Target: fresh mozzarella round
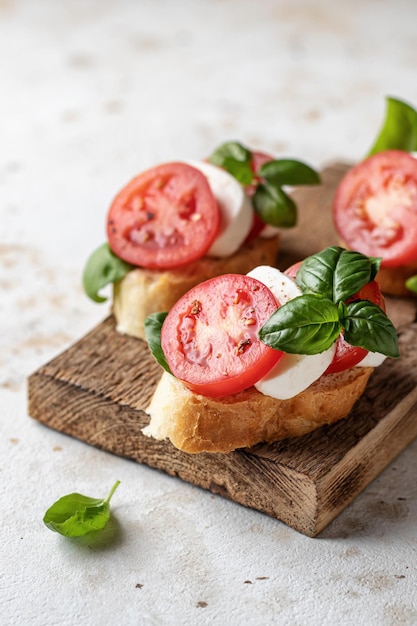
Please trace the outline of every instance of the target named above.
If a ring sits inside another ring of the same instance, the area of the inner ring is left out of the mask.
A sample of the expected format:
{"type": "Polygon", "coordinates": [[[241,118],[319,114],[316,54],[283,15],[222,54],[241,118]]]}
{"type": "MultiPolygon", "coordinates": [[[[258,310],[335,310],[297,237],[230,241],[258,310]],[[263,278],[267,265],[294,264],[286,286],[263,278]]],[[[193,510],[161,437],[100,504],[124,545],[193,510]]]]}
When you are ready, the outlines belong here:
{"type": "Polygon", "coordinates": [[[253,219],[253,209],[251,203],[242,186],[234,177],[224,170],[214,165],[208,163],[195,161],[187,161],[188,164],[201,171],[206,177],[220,209],[221,219],[220,232],[208,252],[208,256],[225,257],[232,255],[238,250],[246,238],[251,228],[253,219]]]}
{"type": "MultiPolygon", "coordinates": [[[[319,354],[313,355],[298,355],[285,353],[271,371],[255,384],[255,388],[265,395],[284,400],[292,397],[302,392],[323,374],[333,360],[336,348],[336,341],[330,348],[319,354]]],[[[278,270],[268,266],[259,266],[247,274],[265,284],[272,292],[280,304],[284,304],[302,293],[295,281],[278,270]]]]}

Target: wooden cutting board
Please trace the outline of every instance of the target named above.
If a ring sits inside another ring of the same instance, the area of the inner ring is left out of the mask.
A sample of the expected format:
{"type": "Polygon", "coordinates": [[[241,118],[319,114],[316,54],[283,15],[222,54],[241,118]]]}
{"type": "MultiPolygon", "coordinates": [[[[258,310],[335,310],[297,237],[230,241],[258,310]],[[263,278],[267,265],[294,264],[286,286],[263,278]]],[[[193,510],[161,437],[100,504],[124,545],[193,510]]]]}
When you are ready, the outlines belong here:
{"type": "MultiPolygon", "coordinates": [[[[161,442],[145,437],[141,431],[149,419],[145,411],[162,372],[150,354],[145,342],[115,333],[114,318],[110,316],[74,345],[32,374],[28,381],[28,397],[29,415],[46,425],[96,447],[158,469],[239,503],[275,517],[307,536],[317,536],[417,435],[417,367],[415,346],[417,342],[416,301],[412,299],[388,299],[388,313],[399,328],[401,359],[388,360],[374,372],[364,395],[355,406],[348,418],[303,437],[224,454],[190,455],[179,451],[167,441],[161,442]]],[[[295,195],[299,210],[299,226],[284,234],[278,266],[282,268],[337,241],[331,222],[330,210],[332,194],[347,165],[335,164],[322,171],[322,186],[297,190],[295,195]]]]}

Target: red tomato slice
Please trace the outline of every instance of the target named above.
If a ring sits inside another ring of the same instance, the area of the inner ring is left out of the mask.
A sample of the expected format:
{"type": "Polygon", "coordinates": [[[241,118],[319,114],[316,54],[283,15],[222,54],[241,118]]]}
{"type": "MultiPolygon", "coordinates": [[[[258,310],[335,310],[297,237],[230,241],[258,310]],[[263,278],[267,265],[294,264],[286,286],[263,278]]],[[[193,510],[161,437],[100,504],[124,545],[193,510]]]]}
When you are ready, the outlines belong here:
{"type": "Polygon", "coordinates": [[[265,224],[258,215],[258,214],[254,212],[253,215],[253,219],[252,226],[244,242],[244,243],[248,243],[255,239],[255,238],[259,236],[259,235],[265,227],[265,224]]]}
{"type": "Polygon", "coordinates": [[[408,153],[396,150],[389,150],[374,155],[349,170],[342,180],[335,195],[333,206],[333,214],[335,226],[340,236],[349,248],[360,251],[368,256],[382,256],[384,266],[391,267],[407,264],[417,259],[417,160],[408,153]]]}
{"type": "Polygon", "coordinates": [[[378,306],[384,311],[386,310],[385,305],[385,299],[376,280],[373,280],[362,287],[359,292],[347,300],[347,303],[351,302],[355,300],[368,300],[372,302],[378,306]]]}
{"type": "MultiPolygon", "coordinates": [[[[355,366],[367,355],[368,351],[362,347],[349,345],[341,333],[336,345],[336,352],[332,362],[324,374],[340,372],[355,366]]],[[[364,286],[359,292],[347,300],[347,303],[357,300],[368,300],[379,306],[385,312],[385,300],[376,281],[372,281],[364,286]]]]}
{"type": "Polygon", "coordinates": [[[324,373],[325,374],[337,373],[353,367],[359,363],[368,353],[367,349],[357,346],[353,346],[346,341],[342,333],[341,332],[336,344],[336,351],[332,362],[324,373]]]}
{"type": "Polygon", "coordinates": [[[187,164],[174,162],[160,165],[144,172],[135,178],[116,196],[109,210],[107,221],[107,234],[110,247],[115,254],[131,264],[148,268],[163,269],[180,266],[202,257],[208,251],[218,232],[220,221],[220,214],[218,206],[205,176],[197,169],[187,164]]]}
{"type": "Polygon", "coordinates": [[[197,393],[211,397],[221,397],[231,395],[250,387],[267,373],[281,358],[282,353],[267,346],[258,339],[258,331],[279,305],[272,293],[262,282],[248,276],[233,274],[226,274],[208,280],[194,287],[174,305],[162,325],[161,340],[162,349],[173,374],[184,382],[188,388],[197,393]]]}

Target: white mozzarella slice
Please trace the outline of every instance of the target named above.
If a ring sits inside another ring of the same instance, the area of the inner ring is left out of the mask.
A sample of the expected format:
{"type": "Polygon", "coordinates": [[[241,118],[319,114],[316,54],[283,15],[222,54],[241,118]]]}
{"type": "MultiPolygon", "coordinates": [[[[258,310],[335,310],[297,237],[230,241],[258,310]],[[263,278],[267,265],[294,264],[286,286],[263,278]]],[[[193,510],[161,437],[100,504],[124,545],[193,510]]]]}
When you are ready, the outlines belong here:
{"type": "Polygon", "coordinates": [[[234,177],[224,170],[212,164],[198,161],[185,161],[190,165],[201,171],[206,177],[220,209],[221,217],[220,232],[207,254],[216,257],[226,257],[235,253],[240,247],[246,238],[251,228],[253,219],[253,209],[251,203],[242,186],[234,177]]]}
{"type": "Polygon", "coordinates": [[[249,272],[247,275],[258,280],[267,286],[272,292],[280,304],[282,304],[302,294],[302,292],[294,280],[276,268],[269,266],[258,266],[249,272]]]}
{"type": "Polygon", "coordinates": [[[265,376],[255,384],[256,389],[265,395],[284,400],[293,397],[306,389],[324,373],[332,361],[335,353],[335,343],[329,349],[322,353],[314,355],[297,355],[285,353],[274,368],[265,376]]]}
{"type": "MultiPolygon", "coordinates": [[[[326,371],[335,356],[336,342],[330,348],[320,354],[312,355],[295,355],[285,353],[271,371],[255,384],[255,388],[262,393],[282,400],[290,398],[305,390],[326,371]]],[[[281,305],[302,293],[295,281],[278,270],[268,266],[259,266],[248,274],[266,285],[272,292],[281,305]]]]}
{"type": "Polygon", "coordinates": [[[368,354],[355,366],[360,367],[377,367],[382,364],[387,357],[380,353],[372,352],[368,352],[368,354]]]}

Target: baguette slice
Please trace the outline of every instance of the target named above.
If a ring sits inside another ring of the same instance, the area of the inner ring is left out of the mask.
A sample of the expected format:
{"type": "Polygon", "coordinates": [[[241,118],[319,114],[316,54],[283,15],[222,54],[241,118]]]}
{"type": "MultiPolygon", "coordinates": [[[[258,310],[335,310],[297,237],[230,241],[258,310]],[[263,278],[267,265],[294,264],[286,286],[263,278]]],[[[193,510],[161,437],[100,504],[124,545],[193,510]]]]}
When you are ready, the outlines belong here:
{"type": "Polygon", "coordinates": [[[144,434],[159,440],[168,438],[178,449],[188,453],[210,452],[215,453],[227,453],[237,448],[250,447],[262,442],[270,443],[282,439],[299,436],[346,417],[364,391],[369,378],[373,371],[372,367],[357,367],[335,374],[324,375],[303,392],[288,400],[279,400],[262,394],[253,387],[234,395],[218,399],[209,398],[193,393],[169,373],[164,372],[147,411],[151,417],[150,424],[142,430],[144,434]]]}
{"type": "Polygon", "coordinates": [[[178,269],[162,271],[139,268],[134,269],[114,284],[113,293],[113,311],[116,321],[116,330],[121,333],[144,339],[144,322],[147,316],[154,312],[169,311],[179,298],[196,285],[214,276],[229,273],[245,274],[258,265],[275,265],[279,248],[279,234],[269,238],[258,237],[249,243],[244,245],[232,256],[225,258],[212,258],[207,256],[178,269]]]}

